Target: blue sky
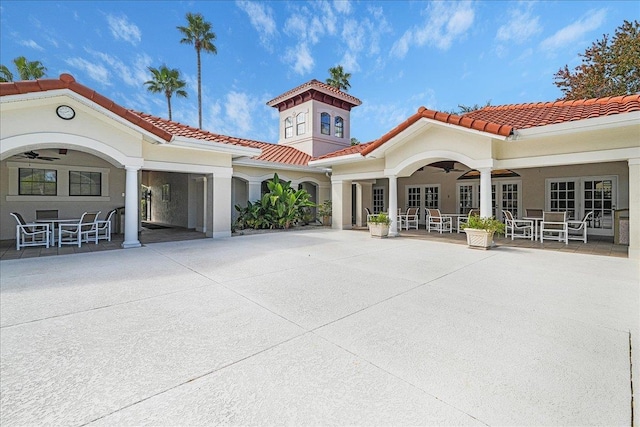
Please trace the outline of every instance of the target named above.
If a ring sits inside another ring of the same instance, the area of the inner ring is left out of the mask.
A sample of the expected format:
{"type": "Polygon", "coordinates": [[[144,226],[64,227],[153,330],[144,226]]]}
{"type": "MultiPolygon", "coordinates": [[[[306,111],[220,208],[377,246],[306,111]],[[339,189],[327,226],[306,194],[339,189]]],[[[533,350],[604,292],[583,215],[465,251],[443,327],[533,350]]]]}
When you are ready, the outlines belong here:
{"type": "Polygon", "coordinates": [[[148,92],[142,83],[150,78],[147,66],[179,68],[188,84],[189,98],[173,99],[173,120],[197,127],[196,57],[194,47],[178,43],[181,37],[175,26],[185,25],[187,12],[202,13],[216,34],[217,55],[203,55],[203,127],[213,132],[268,142],[277,142],[277,111],[265,105],[267,101],[313,78],[325,81],[330,67],[340,64],[352,75],[350,93],[364,102],[353,110],[351,135],[364,142],[378,138],[424,106],[436,110],[454,110],[460,104],[470,105],[490,102],[495,105],[556,100],[562,95],[553,83],[553,74],[567,63],[573,69],[580,61],[578,54],[627,20],[640,19],[640,3],[636,1],[512,1],[431,2],[413,1],[287,1],[265,2],[227,1],[23,1],[3,0],[0,4],[0,62],[13,70],[12,58],[22,55],[45,64],[48,78],[70,72],[78,81],[126,107],[167,118],[165,97],[148,92]]]}

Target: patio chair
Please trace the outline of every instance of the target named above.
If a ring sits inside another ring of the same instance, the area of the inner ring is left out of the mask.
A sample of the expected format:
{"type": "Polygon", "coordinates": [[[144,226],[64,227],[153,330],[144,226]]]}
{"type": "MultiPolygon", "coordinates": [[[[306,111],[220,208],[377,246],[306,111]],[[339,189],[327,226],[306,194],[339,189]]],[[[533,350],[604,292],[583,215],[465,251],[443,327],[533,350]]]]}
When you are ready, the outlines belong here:
{"type": "Polygon", "coordinates": [[[96,220],[96,226],[97,240],[104,240],[111,241],[111,230],[112,226],[111,221],[112,218],[116,212],[116,209],[112,209],[107,215],[105,220],[96,220]]]}
{"type": "Polygon", "coordinates": [[[532,220],[515,219],[512,213],[506,210],[501,210],[505,221],[505,234],[508,238],[510,232],[512,241],[516,238],[526,238],[532,240],[534,239],[534,225],[532,220]]]}
{"type": "Polygon", "coordinates": [[[10,214],[17,220],[16,231],[16,250],[19,250],[24,247],[43,246],[49,249],[50,243],[50,225],[47,223],[26,223],[20,213],[11,212],[10,214]]]}
{"type": "Polygon", "coordinates": [[[463,226],[468,223],[469,218],[473,216],[478,217],[480,216],[480,211],[477,209],[471,209],[466,217],[462,216],[457,218],[457,232],[462,234],[463,230],[463,226]]]}
{"type": "Polygon", "coordinates": [[[404,216],[403,221],[406,228],[406,230],[408,230],[413,227],[413,228],[417,229],[419,228],[418,224],[419,220],[418,208],[413,207],[415,208],[408,208],[406,213],[404,216]]]}
{"type": "Polygon", "coordinates": [[[427,226],[427,230],[429,233],[432,229],[438,231],[439,231],[442,235],[443,231],[447,231],[452,232],[452,224],[451,217],[443,217],[439,209],[428,209],[427,226]]]}
{"type": "Polygon", "coordinates": [[[90,239],[97,244],[98,242],[97,225],[96,221],[100,211],[96,212],[84,212],[78,223],[63,223],[59,224],[58,245],[60,247],[64,244],[73,244],[80,247],[82,242],[88,242],[90,239]]]}
{"type": "Polygon", "coordinates": [[[587,232],[588,224],[594,214],[593,210],[586,213],[581,221],[575,220],[567,220],[567,228],[568,232],[567,239],[570,240],[581,240],[585,243],[587,243],[587,232]]]}
{"type": "Polygon", "coordinates": [[[543,214],[543,210],[541,209],[526,209],[526,216],[529,217],[533,217],[542,218],[543,214]]]}
{"type": "MultiPolygon", "coordinates": [[[[35,210],[36,216],[36,222],[43,223],[47,220],[57,220],[59,217],[58,210],[47,209],[47,210],[35,210]]],[[[54,222],[50,222],[50,245],[55,245],[55,241],[56,223],[54,222]]]]}
{"type": "Polygon", "coordinates": [[[568,244],[568,233],[567,212],[543,212],[543,219],[540,224],[540,241],[544,242],[545,239],[550,240],[556,240],[568,244]]]}
{"type": "Polygon", "coordinates": [[[369,221],[372,215],[372,214],[369,208],[364,208],[366,213],[366,220],[368,226],[369,222],[369,221]]]}

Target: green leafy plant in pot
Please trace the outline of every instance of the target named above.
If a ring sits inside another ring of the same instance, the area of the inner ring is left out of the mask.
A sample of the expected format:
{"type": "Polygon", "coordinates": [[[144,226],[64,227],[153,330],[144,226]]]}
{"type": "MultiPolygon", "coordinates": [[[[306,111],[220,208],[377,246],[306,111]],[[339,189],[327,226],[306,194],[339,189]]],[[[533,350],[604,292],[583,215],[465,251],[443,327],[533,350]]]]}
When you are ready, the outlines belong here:
{"type": "Polygon", "coordinates": [[[327,226],[331,225],[330,220],[330,219],[332,215],[332,204],[331,200],[325,200],[322,205],[318,205],[318,215],[323,218],[322,219],[323,226],[327,226]]]}
{"type": "Polygon", "coordinates": [[[467,236],[468,247],[475,248],[489,249],[493,242],[493,237],[495,233],[501,234],[505,234],[505,224],[493,217],[485,217],[471,216],[463,227],[463,229],[467,236]]]}
{"type": "Polygon", "coordinates": [[[387,237],[389,233],[389,227],[391,223],[391,220],[386,213],[378,213],[370,216],[367,222],[368,224],[370,233],[372,237],[387,237]]]}

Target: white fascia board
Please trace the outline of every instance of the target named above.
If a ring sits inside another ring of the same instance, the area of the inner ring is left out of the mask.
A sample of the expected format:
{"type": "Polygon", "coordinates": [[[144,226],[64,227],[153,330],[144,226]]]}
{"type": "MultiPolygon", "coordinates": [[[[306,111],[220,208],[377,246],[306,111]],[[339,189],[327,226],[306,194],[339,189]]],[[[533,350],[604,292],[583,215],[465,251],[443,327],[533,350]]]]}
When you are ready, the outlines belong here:
{"type": "Polygon", "coordinates": [[[262,151],[261,149],[221,143],[191,138],[174,137],[170,144],[168,146],[190,149],[211,151],[219,153],[230,154],[233,158],[249,156],[259,156],[262,151]]]}
{"type": "Polygon", "coordinates": [[[633,111],[635,112],[616,114],[613,115],[567,122],[517,130],[512,139],[519,140],[546,137],[581,132],[621,127],[636,125],[640,125],[640,111],[633,111]]]}
{"type": "Polygon", "coordinates": [[[235,166],[243,166],[266,169],[288,170],[295,171],[299,171],[315,173],[321,173],[323,174],[331,170],[327,168],[306,166],[298,165],[294,165],[283,163],[271,162],[247,158],[234,159],[232,163],[235,166]]]}
{"type": "Polygon", "coordinates": [[[415,133],[427,127],[433,126],[437,126],[449,129],[453,131],[475,135],[498,140],[507,140],[509,137],[473,129],[458,125],[443,122],[436,120],[423,117],[403,131],[389,140],[373,151],[365,156],[368,158],[380,158],[389,150],[395,146],[400,141],[409,137],[415,133]]]}
{"type": "Polygon", "coordinates": [[[73,91],[65,88],[66,89],[59,89],[42,92],[34,92],[23,94],[9,95],[0,97],[0,103],[3,104],[13,102],[27,101],[32,100],[53,98],[62,96],[66,96],[81,104],[98,112],[108,117],[122,125],[136,132],[140,133],[150,142],[156,144],[165,144],[169,142],[146,130],[140,127],[96,103],[85,97],[80,95],[73,91]]]}
{"type": "Polygon", "coordinates": [[[559,166],[583,164],[608,162],[623,161],[636,158],[640,158],[640,147],[629,148],[593,151],[578,153],[570,153],[542,156],[535,156],[522,158],[503,160],[494,160],[493,169],[520,169],[538,167],[559,166]]]}
{"type": "Polygon", "coordinates": [[[309,162],[309,166],[316,166],[320,167],[327,166],[325,167],[341,164],[352,163],[360,161],[367,160],[359,153],[352,154],[317,160],[313,160],[309,162]]]}

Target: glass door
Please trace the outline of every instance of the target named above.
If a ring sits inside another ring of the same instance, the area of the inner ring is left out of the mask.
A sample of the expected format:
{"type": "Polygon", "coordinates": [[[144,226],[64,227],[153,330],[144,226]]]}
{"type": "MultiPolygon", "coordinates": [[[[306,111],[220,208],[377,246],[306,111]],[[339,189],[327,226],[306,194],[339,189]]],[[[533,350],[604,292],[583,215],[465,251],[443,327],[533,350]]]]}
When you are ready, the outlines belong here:
{"type": "Polygon", "coordinates": [[[377,214],[385,211],[385,194],[384,187],[373,187],[373,214],[377,214]]]}
{"type": "Polygon", "coordinates": [[[613,215],[616,203],[615,199],[617,179],[614,177],[598,177],[590,178],[583,178],[583,186],[584,212],[594,211],[593,218],[588,225],[592,229],[594,234],[612,235],[613,231],[613,215]]]}

